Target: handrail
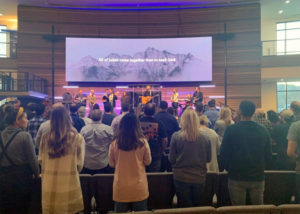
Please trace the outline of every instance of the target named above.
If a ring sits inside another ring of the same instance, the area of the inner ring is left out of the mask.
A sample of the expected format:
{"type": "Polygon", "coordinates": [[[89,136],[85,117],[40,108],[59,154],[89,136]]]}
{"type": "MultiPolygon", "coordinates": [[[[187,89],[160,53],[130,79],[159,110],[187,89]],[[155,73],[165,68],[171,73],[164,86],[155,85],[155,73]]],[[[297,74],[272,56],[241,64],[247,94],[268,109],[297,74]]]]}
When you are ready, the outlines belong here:
{"type": "Polygon", "coordinates": [[[293,51],[287,50],[287,42],[292,41],[300,41],[300,38],[296,38],[294,39],[286,39],[270,40],[266,40],[261,42],[262,48],[262,56],[268,56],[287,55],[293,55],[300,54],[300,47],[299,50],[293,51]],[[280,43],[280,49],[278,46],[280,43]]]}
{"type": "Polygon", "coordinates": [[[45,79],[35,75],[28,72],[0,72],[0,92],[13,92],[11,91],[17,92],[32,91],[39,92],[45,94],[47,94],[47,89],[48,81],[45,79]]]}

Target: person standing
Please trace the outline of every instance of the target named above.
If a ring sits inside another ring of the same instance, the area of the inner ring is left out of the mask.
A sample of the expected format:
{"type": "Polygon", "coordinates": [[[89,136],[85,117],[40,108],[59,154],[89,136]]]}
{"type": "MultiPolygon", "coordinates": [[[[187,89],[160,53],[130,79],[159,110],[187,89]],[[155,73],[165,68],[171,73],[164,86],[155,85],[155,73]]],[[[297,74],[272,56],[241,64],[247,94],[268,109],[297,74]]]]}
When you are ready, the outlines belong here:
{"type": "Polygon", "coordinates": [[[38,159],[41,165],[42,171],[42,209],[43,213],[74,213],[84,210],[83,201],[81,188],[79,178],[79,174],[84,164],[85,143],[83,138],[72,125],[71,119],[66,108],[64,107],[57,107],[52,111],[50,122],[50,131],[42,136],[38,159]]]}
{"type": "Polygon", "coordinates": [[[114,133],[111,127],[101,123],[102,112],[99,110],[93,110],[90,115],[93,122],[83,127],[80,133],[85,139],[85,143],[86,151],[84,165],[83,169],[81,173],[84,174],[89,174],[108,173],[112,173],[113,171],[108,165],[108,155],[109,147],[113,139],[114,133]]]}
{"type": "Polygon", "coordinates": [[[153,117],[155,113],[155,105],[152,103],[148,103],[145,105],[144,112],[145,116],[144,116],[140,118],[140,122],[143,132],[144,136],[147,138],[151,151],[152,163],[146,169],[147,172],[160,172],[161,168],[161,161],[163,153],[167,145],[167,136],[164,125],[159,121],[153,117]]]}
{"type": "Polygon", "coordinates": [[[239,111],[241,118],[240,122],[230,126],[226,129],[220,150],[220,160],[221,168],[225,168],[228,172],[228,187],[232,204],[235,205],[246,205],[246,195],[249,191],[250,200],[253,205],[259,205],[263,204],[264,194],[264,188],[265,184],[264,179],[264,170],[271,162],[272,158],[270,138],[269,134],[265,127],[262,126],[251,120],[255,110],[255,104],[250,101],[242,101],[239,106],[239,111]]]}
{"type": "Polygon", "coordinates": [[[83,92],[80,88],[79,92],[75,97],[75,101],[79,106],[83,106],[86,107],[86,103],[87,99],[86,95],[81,92],[83,92]]]}
{"type": "Polygon", "coordinates": [[[178,100],[179,96],[178,92],[176,88],[174,88],[173,91],[173,93],[171,97],[172,105],[172,106],[174,110],[175,117],[178,117],[178,100]]]}
{"type": "Polygon", "coordinates": [[[300,149],[299,151],[300,145],[300,102],[296,101],[292,101],[294,102],[291,102],[290,108],[294,113],[295,122],[293,122],[289,129],[287,137],[288,143],[287,153],[289,157],[293,158],[296,162],[296,203],[300,205],[300,149]]]}
{"type": "Polygon", "coordinates": [[[196,87],[195,90],[194,94],[193,95],[193,103],[202,103],[203,99],[203,94],[200,90],[200,87],[196,87]]]}
{"type": "Polygon", "coordinates": [[[29,213],[30,194],[33,182],[33,176],[38,179],[39,173],[39,169],[37,160],[35,154],[34,145],[30,134],[24,131],[27,127],[28,119],[27,121],[27,116],[22,107],[18,108],[9,105],[4,108],[4,120],[6,121],[7,127],[1,132],[0,139],[0,213],[10,213],[14,214],[25,213],[29,213]]]}
{"type": "Polygon", "coordinates": [[[125,114],[129,113],[129,104],[127,103],[122,103],[121,109],[122,113],[122,114],[115,117],[114,118],[111,124],[111,126],[113,129],[114,133],[117,133],[118,132],[119,124],[121,120],[125,114]]]}
{"type": "Polygon", "coordinates": [[[195,112],[192,108],[187,108],[181,116],[181,130],[173,134],[171,141],[169,160],[173,168],[173,175],[176,195],[177,195],[179,207],[189,207],[200,206],[203,197],[207,169],[206,165],[211,159],[211,147],[208,138],[201,133],[199,119],[195,112]]]}
{"type": "Polygon", "coordinates": [[[179,126],[179,125],[175,117],[167,112],[168,107],[168,103],[165,101],[161,101],[160,104],[160,112],[154,115],[154,118],[159,121],[164,125],[166,132],[168,141],[167,148],[164,150],[162,160],[161,171],[172,171],[171,165],[168,160],[169,150],[169,149],[171,138],[173,134],[174,133],[180,129],[179,126]]]}
{"type": "Polygon", "coordinates": [[[218,135],[221,141],[222,141],[226,128],[231,125],[234,124],[234,120],[233,122],[230,108],[226,107],[222,107],[220,111],[218,120],[215,122],[214,129],[215,131],[218,135]]]}
{"type": "Polygon", "coordinates": [[[216,108],[216,101],[213,99],[209,101],[208,104],[209,109],[203,113],[205,114],[203,115],[206,115],[210,122],[210,127],[208,128],[214,128],[215,123],[217,120],[219,116],[219,112],[216,108]]]}
{"type": "Polygon", "coordinates": [[[88,97],[90,112],[93,108],[93,107],[96,103],[96,95],[94,94],[94,90],[90,90],[90,93],[88,97]]]}
{"type": "Polygon", "coordinates": [[[119,128],[115,139],[110,146],[109,151],[109,165],[115,169],[113,185],[113,199],[115,203],[115,212],[119,213],[129,211],[131,206],[134,211],[143,211],[147,210],[147,199],[149,195],[148,185],[145,167],[151,163],[151,158],[150,149],[147,141],[142,132],[138,119],[134,113],[128,113],[121,119],[119,128]]]}

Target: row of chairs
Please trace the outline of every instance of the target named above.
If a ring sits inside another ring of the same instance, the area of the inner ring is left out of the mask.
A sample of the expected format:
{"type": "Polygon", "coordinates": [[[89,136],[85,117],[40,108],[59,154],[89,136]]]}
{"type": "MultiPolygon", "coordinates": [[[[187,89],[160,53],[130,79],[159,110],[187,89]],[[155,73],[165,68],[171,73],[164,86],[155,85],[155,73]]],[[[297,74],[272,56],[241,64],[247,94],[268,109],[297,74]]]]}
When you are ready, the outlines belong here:
{"type": "MultiPolygon", "coordinates": [[[[97,211],[104,212],[114,209],[114,204],[112,198],[113,174],[100,174],[92,175],[82,174],[80,177],[84,203],[85,213],[91,213],[92,209],[92,199],[94,196],[97,206],[97,211]]],[[[277,205],[290,203],[291,199],[295,192],[295,171],[265,171],[265,195],[264,204],[273,204],[277,205]]],[[[168,173],[165,172],[161,173],[148,173],[147,175],[150,195],[148,199],[148,210],[171,208],[173,207],[173,199],[175,194],[175,190],[173,184],[173,173],[168,173]]],[[[202,204],[204,206],[213,206],[213,197],[216,193],[217,199],[217,205],[218,207],[231,205],[227,184],[228,178],[226,171],[219,173],[207,173],[204,196],[202,204]]],[[[40,181],[33,186],[33,193],[32,198],[31,213],[41,213],[41,185],[40,181]]]]}
{"type": "Polygon", "coordinates": [[[252,205],[250,206],[230,206],[217,208],[217,209],[213,207],[200,207],[188,208],[166,209],[160,209],[151,211],[139,212],[133,212],[136,214],[299,214],[300,212],[300,205],[281,205],[277,207],[273,205],[252,205]]]}

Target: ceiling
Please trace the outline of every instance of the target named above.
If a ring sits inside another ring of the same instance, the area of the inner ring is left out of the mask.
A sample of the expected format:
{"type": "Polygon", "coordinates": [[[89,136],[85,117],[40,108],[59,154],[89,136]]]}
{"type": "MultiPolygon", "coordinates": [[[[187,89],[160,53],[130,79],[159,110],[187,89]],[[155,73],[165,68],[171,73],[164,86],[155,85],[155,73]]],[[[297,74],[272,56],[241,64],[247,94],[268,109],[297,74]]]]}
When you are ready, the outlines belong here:
{"type": "MultiPolygon", "coordinates": [[[[102,8],[132,8],[136,9],[153,8],[188,7],[214,7],[224,5],[230,5],[250,3],[260,1],[258,0],[168,0],[164,1],[158,0],[0,0],[0,12],[3,16],[0,16],[0,25],[7,25],[8,29],[17,30],[17,5],[19,4],[33,6],[68,8],[93,8],[97,9],[102,8]]],[[[300,0],[290,0],[290,4],[285,4],[285,0],[260,0],[262,11],[261,15],[263,19],[273,19],[277,20],[283,18],[296,16],[300,16],[300,0]],[[278,10],[283,10],[283,14],[278,14],[278,10]]]]}

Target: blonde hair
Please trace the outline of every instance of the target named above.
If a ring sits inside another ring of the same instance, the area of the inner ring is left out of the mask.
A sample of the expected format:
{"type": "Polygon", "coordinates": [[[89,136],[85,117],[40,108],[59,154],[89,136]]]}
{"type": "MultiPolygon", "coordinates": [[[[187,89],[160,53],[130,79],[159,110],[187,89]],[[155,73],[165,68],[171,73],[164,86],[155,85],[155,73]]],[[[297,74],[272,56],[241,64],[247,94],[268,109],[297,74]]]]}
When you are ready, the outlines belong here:
{"type": "Polygon", "coordinates": [[[232,122],[232,116],[230,108],[226,107],[222,108],[221,109],[219,115],[219,119],[224,121],[226,125],[230,125],[232,122]]]}
{"type": "Polygon", "coordinates": [[[199,119],[195,111],[190,107],[191,108],[186,109],[182,115],[180,124],[181,126],[181,133],[186,140],[191,141],[191,142],[196,141],[197,137],[200,136],[200,124],[199,119]]]}
{"type": "Polygon", "coordinates": [[[200,124],[203,125],[207,126],[209,122],[209,121],[206,115],[201,115],[199,118],[200,124]]]}

